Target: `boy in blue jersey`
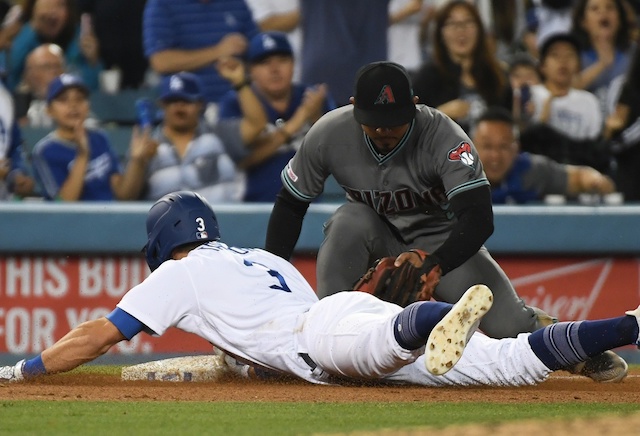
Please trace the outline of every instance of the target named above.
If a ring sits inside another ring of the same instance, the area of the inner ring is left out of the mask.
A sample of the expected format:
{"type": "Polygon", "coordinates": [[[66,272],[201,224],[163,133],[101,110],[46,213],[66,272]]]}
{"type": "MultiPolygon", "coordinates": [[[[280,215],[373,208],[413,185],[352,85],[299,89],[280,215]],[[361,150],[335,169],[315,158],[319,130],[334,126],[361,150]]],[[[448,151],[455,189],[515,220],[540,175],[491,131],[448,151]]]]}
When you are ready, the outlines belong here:
{"type": "Polygon", "coordinates": [[[128,163],[124,170],[106,135],[100,131],[86,128],[84,124],[89,114],[88,88],[79,77],[68,74],[62,74],[52,81],[47,91],[47,109],[56,126],[55,130],[46,136],[35,145],[32,158],[35,174],[41,184],[44,196],[51,200],[74,201],[92,201],[133,200],[138,198],[143,187],[145,170],[149,158],[155,151],[156,145],[150,140],[148,130],[141,132],[138,128],[134,128],[131,139],[128,163]]]}

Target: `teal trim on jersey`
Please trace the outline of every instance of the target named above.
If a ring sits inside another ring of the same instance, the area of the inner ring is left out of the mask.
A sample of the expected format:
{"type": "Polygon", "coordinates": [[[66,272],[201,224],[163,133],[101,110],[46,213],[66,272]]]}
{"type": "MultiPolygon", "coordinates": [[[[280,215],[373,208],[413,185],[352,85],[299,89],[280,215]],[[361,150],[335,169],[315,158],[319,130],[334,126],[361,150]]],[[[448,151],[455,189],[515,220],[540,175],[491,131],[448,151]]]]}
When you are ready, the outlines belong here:
{"type": "Polygon", "coordinates": [[[385,155],[381,155],[377,150],[374,144],[370,138],[363,132],[364,138],[367,145],[371,153],[378,162],[379,166],[383,164],[394,157],[407,142],[414,128],[415,122],[415,118],[411,123],[409,128],[405,134],[401,139],[396,147],[389,153],[385,155]]]}
{"type": "Polygon", "coordinates": [[[281,179],[284,185],[289,191],[295,197],[303,201],[310,202],[316,197],[306,195],[302,193],[295,188],[293,184],[288,177],[286,172],[288,165],[281,171],[281,179]]]}
{"type": "Polygon", "coordinates": [[[489,181],[485,178],[480,178],[482,179],[473,180],[457,186],[446,193],[447,198],[449,199],[461,192],[462,192],[482,186],[489,185],[489,181]]]}

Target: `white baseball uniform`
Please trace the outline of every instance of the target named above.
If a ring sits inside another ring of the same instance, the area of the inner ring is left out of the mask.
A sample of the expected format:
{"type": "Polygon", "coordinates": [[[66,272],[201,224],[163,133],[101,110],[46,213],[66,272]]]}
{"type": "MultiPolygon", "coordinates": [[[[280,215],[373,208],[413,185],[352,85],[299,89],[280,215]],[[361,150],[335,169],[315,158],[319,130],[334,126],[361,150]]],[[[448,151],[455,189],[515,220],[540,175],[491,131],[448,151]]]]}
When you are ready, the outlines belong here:
{"type": "Polygon", "coordinates": [[[166,261],[143,282],[129,291],[118,304],[119,308],[139,320],[155,334],[162,335],[170,326],[193,333],[211,342],[214,346],[253,364],[294,375],[310,382],[323,384],[333,382],[331,375],[433,386],[448,385],[527,385],[543,381],[551,371],[535,356],[529,345],[526,333],[514,338],[498,340],[476,333],[470,341],[460,362],[444,376],[434,376],[426,371],[423,361],[424,348],[412,351],[401,348],[394,338],[393,325],[396,315],[404,309],[361,292],[341,292],[318,300],[314,291],[298,270],[284,259],[263,250],[230,247],[220,242],[210,242],[193,250],[183,259],[166,261]]]}

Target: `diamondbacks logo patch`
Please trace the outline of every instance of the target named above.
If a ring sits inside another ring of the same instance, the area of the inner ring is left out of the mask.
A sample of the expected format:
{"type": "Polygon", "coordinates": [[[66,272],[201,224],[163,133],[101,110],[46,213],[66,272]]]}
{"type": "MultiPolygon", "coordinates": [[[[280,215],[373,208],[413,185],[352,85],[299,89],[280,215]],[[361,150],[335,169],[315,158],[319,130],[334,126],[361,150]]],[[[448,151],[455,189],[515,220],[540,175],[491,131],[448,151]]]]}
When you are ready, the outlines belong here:
{"type": "Polygon", "coordinates": [[[464,141],[454,148],[449,151],[448,156],[449,161],[459,161],[468,166],[473,167],[475,163],[475,159],[471,151],[471,146],[468,142],[464,141]]]}
{"type": "Polygon", "coordinates": [[[374,104],[384,104],[395,103],[395,98],[392,89],[389,85],[384,85],[379,94],[374,104]]]}

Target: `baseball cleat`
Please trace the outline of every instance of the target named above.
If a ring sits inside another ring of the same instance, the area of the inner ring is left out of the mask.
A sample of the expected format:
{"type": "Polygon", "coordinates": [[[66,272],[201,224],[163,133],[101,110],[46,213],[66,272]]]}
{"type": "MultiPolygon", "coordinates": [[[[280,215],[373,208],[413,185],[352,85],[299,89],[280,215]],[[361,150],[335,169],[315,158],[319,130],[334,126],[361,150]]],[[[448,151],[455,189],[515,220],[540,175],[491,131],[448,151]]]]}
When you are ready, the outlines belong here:
{"type": "Polygon", "coordinates": [[[493,295],[490,289],[484,285],[474,285],[467,290],[460,299],[434,328],[428,338],[425,351],[425,365],[427,370],[434,375],[442,375],[449,371],[461,358],[468,341],[477,328],[482,318],[491,308],[493,300],[493,295]]]}
{"type": "Polygon", "coordinates": [[[584,362],[579,363],[567,369],[571,373],[588,377],[597,382],[604,383],[613,383],[622,381],[628,375],[628,366],[626,361],[612,351],[607,351],[590,358],[584,362]]]}

